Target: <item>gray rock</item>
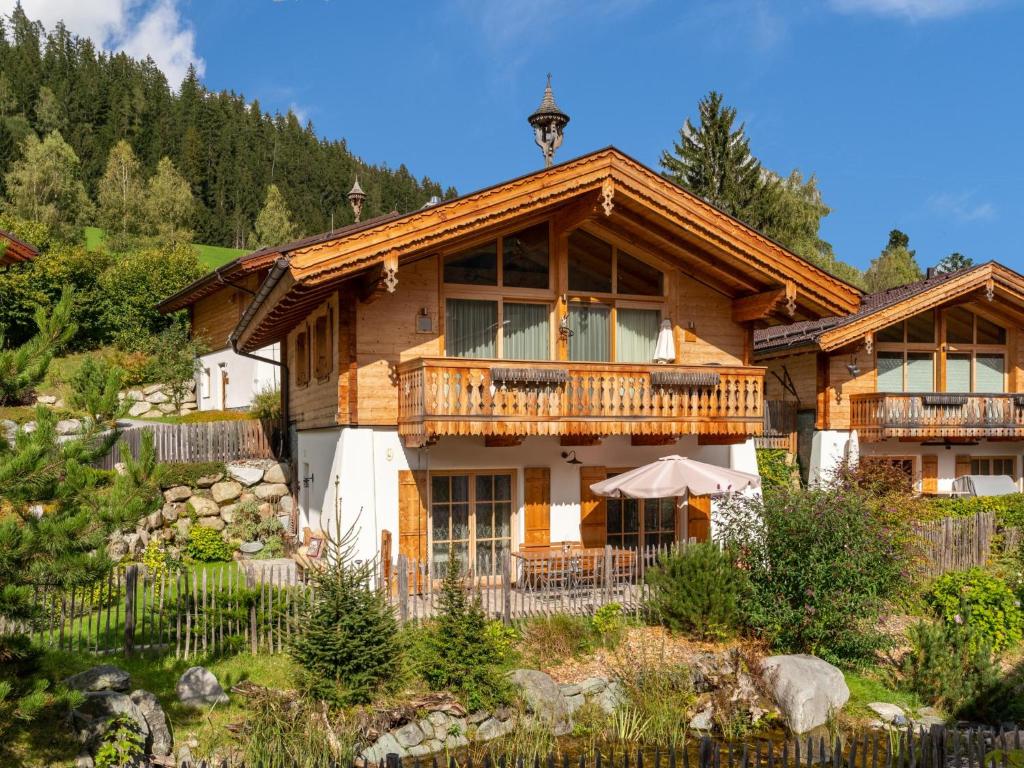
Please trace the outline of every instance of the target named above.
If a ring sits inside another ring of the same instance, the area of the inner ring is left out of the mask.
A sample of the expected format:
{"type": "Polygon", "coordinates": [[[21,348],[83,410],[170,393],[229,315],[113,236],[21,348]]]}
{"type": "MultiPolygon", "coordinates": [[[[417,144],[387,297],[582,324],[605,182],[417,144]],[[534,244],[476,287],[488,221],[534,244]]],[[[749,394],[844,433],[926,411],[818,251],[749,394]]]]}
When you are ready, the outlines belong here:
{"type": "Polygon", "coordinates": [[[213,529],[217,531],[223,531],[226,527],[226,523],[221,517],[217,516],[218,517],[200,517],[197,521],[199,526],[213,529]]]}
{"type": "Polygon", "coordinates": [[[254,554],[260,552],[265,546],[263,542],[259,541],[253,541],[249,542],[245,542],[239,545],[239,551],[245,554],[254,554]]]}
{"type": "Polygon", "coordinates": [[[57,401],[57,397],[52,395],[38,395],[36,398],[36,402],[40,404],[47,405],[55,405],[57,401]]]}
{"type": "Polygon", "coordinates": [[[288,486],[284,484],[261,484],[254,487],[253,491],[257,498],[261,500],[265,500],[273,498],[283,498],[289,494],[288,486]]]}
{"type": "Polygon", "coordinates": [[[375,764],[386,758],[387,755],[393,753],[403,757],[408,755],[407,751],[397,740],[392,733],[388,732],[380,736],[374,744],[362,753],[363,758],[369,763],[375,764]]]}
{"type": "Polygon", "coordinates": [[[410,722],[397,729],[393,732],[396,739],[403,747],[410,748],[414,747],[421,743],[426,736],[416,723],[410,722]]]}
{"type": "Polygon", "coordinates": [[[711,731],[715,723],[713,718],[714,712],[713,703],[709,701],[691,717],[688,728],[699,731],[711,731]]]}
{"type": "Polygon", "coordinates": [[[161,383],[157,383],[148,385],[141,390],[144,396],[148,396],[160,391],[161,391],[164,385],[161,383]]]}
{"type": "Polygon", "coordinates": [[[165,403],[161,403],[156,406],[156,410],[162,414],[169,415],[177,412],[177,409],[173,403],[167,402],[165,403]]]}
{"type": "Polygon", "coordinates": [[[284,515],[289,515],[293,512],[295,505],[294,499],[290,494],[285,496],[281,497],[278,504],[280,512],[284,515]]]}
{"type": "Polygon", "coordinates": [[[417,725],[424,735],[425,740],[429,740],[435,738],[437,735],[434,727],[428,718],[423,718],[417,721],[417,725]]]}
{"type": "Polygon", "coordinates": [[[126,398],[132,401],[136,402],[143,401],[145,397],[142,391],[135,389],[129,390],[125,393],[126,398]]]}
{"type": "Polygon", "coordinates": [[[262,480],[264,472],[261,468],[243,464],[228,464],[226,468],[229,476],[234,480],[247,487],[255,485],[262,480]]]}
{"type": "Polygon", "coordinates": [[[128,411],[128,416],[135,418],[141,417],[150,410],[150,404],[144,401],[133,402],[128,411]]]}
{"type": "Polygon", "coordinates": [[[488,741],[505,735],[511,731],[514,727],[514,723],[511,719],[503,722],[494,718],[490,718],[481,723],[476,732],[475,737],[477,741],[488,741]]]}
{"type": "Polygon", "coordinates": [[[196,495],[189,498],[186,508],[190,514],[194,513],[198,517],[214,517],[218,516],[220,511],[217,503],[211,499],[196,495]]]}
{"type": "Polygon", "coordinates": [[[214,675],[208,670],[201,666],[195,666],[188,669],[182,674],[176,686],[176,693],[182,704],[189,707],[200,708],[220,703],[228,703],[228,697],[214,675]]]}
{"type": "Polygon", "coordinates": [[[58,435],[74,435],[79,433],[82,428],[82,422],[77,419],[62,419],[57,422],[55,426],[55,430],[58,435]]]}
{"type": "Polygon", "coordinates": [[[287,484],[290,479],[290,466],[286,463],[275,463],[266,470],[263,476],[263,482],[271,484],[287,484]]]}
{"type": "Polygon", "coordinates": [[[130,687],[130,674],[121,668],[111,665],[99,665],[64,679],[63,684],[68,688],[84,692],[92,692],[106,690],[110,690],[122,692],[128,691],[130,687]]]}
{"type": "Polygon", "coordinates": [[[792,733],[802,734],[826,723],[830,716],[839,712],[848,700],[850,694],[841,670],[815,656],[801,654],[767,657],[762,664],[766,682],[792,733]]]}
{"type": "Polygon", "coordinates": [[[137,527],[135,533],[138,538],[138,541],[141,543],[143,550],[148,543],[150,539],[150,532],[145,529],[146,528],[139,526],[141,527],[137,527]]]}
{"type": "Polygon", "coordinates": [[[563,696],[570,697],[580,694],[582,692],[580,686],[576,684],[567,683],[569,684],[560,684],[559,689],[563,696]]]}
{"type": "Polygon", "coordinates": [[[233,480],[214,483],[210,489],[213,500],[219,504],[232,501],[238,499],[242,492],[242,485],[233,480]]]}
{"type": "Polygon", "coordinates": [[[529,710],[548,723],[556,735],[564,735],[570,731],[568,706],[557,685],[549,675],[538,670],[518,669],[508,674],[511,682],[519,688],[529,710]]]}
{"type": "Polygon", "coordinates": [[[585,695],[594,695],[602,691],[607,687],[608,683],[606,679],[598,677],[592,677],[586,679],[579,684],[579,692],[585,695]]]}
{"type": "Polygon", "coordinates": [[[164,518],[161,510],[157,510],[149,515],[145,518],[145,527],[147,531],[152,531],[162,527],[164,518]]]}
{"type": "Polygon", "coordinates": [[[127,554],[135,557],[141,554],[145,546],[140,536],[136,533],[132,533],[122,536],[127,548],[127,554]]]}
{"type": "Polygon", "coordinates": [[[621,687],[619,683],[615,681],[611,681],[594,699],[600,708],[605,712],[609,714],[613,713],[623,701],[624,697],[621,691],[621,687]]]}
{"type": "Polygon", "coordinates": [[[240,505],[236,503],[237,504],[229,504],[220,508],[220,516],[225,522],[229,524],[234,522],[236,517],[237,511],[240,505]]]}
{"type": "Polygon", "coordinates": [[[107,545],[107,555],[111,560],[118,561],[128,554],[129,546],[123,535],[115,532],[111,535],[107,545]]]}
{"type": "Polygon", "coordinates": [[[265,520],[274,515],[274,505],[268,502],[262,502],[258,508],[258,513],[262,521],[265,520]]]}
{"type": "Polygon", "coordinates": [[[170,524],[176,521],[185,509],[184,503],[176,502],[168,502],[163,505],[160,511],[164,524],[170,524]]]}
{"type": "Polygon", "coordinates": [[[175,522],[175,527],[177,534],[180,539],[186,539],[192,526],[192,520],[188,517],[182,517],[175,522]]]}
{"type": "Polygon", "coordinates": [[[166,756],[172,754],[173,738],[166,715],[155,695],[142,689],[131,692],[130,698],[142,713],[149,727],[150,738],[146,745],[149,753],[159,756],[166,756]]]}
{"type": "Polygon", "coordinates": [[[169,488],[163,494],[166,502],[186,502],[192,497],[193,493],[192,489],[187,486],[182,485],[169,488]]]}
{"type": "Polygon", "coordinates": [[[106,731],[111,720],[122,715],[127,715],[137,723],[142,734],[148,740],[150,736],[150,730],[144,715],[127,694],[109,690],[102,690],[84,693],[85,699],[72,713],[71,720],[79,742],[87,744],[96,744],[106,731]]]}
{"type": "Polygon", "coordinates": [[[196,487],[202,489],[207,489],[224,479],[224,473],[215,473],[213,474],[200,477],[196,480],[196,487]]]}
{"type": "Polygon", "coordinates": [[[441,728],[446,732],[448,726],[452,718],[450,718],[448,714],[442,711],[431,711],[427,718],[436,729],[441,728]]]}
{"type": "Polygon", "coordinates": [[[872,702],[867,705],[869,709],[876,713],[884,723],[890,723],[899,727],[907,726],[908,721],[903,710],[897,705],[885,702],[872,702]]]}
{"type": "Polygon", "coordinates": [[[479,710],[468,715],[467,722],[470,725],[478,725],[491,717],[491,716],[486,710],[479,710]]]}
{"type": "Polygon", "coordinates": [[[586,701],[586,697],[581,693],[574,695],[565,697],[566,705],[568,709],[570,716],[576,712],[586,701]]]}
{"type": "Polygon", "coordinates": [[[87,751],[83,751],[75,758],[75,768],[94,768],[95,764],[91,754],[87,751]]]}
{"type": "Polygon", "coordinates": [[[168,402],[170,398],[164,391],[156,391],[146,395],[146,402],[155,405],[163,404],[168,402]]]}

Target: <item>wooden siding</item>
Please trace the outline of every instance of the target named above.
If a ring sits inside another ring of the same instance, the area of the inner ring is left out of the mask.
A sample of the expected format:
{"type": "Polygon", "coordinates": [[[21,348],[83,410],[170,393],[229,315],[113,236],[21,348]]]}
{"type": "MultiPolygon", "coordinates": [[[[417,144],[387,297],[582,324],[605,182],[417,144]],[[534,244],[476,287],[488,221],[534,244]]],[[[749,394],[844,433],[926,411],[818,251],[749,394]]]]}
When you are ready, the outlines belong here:
{"type": "Polygon", "coordinates": [[[677,363],[688,365],[744,365],[749,363],[744,354],[747,329],[742,325],[731,320],[732,300],[674,269],[668,274],[669,308],[675,331],[677,363]]]}
{"type": "Polygon", "coordinates": [[[766,363],[768,370],[766,376],[766,400],[792,401],[794,396],[788,389],[784,388],[775,374],[784,378],[787,371],[796,391],[800,409],[815,409],[817,396],[816,381],[816,353],[810,352],[787,357],[772,359],[766,363]]]}
{"type": "Polygon", "coordinates": [[[290,331],[286,339],[289,368],[288,408],[290,420],[300,429],[322,428],[336,425],[338,416],[338,345],[333,345],[331,352],[332,360],[331,371],[318,379],[313,371],[314,327],[317,318],[327,315],[333,318],[336,324],[339,315],[338,298],[336,293],[313,310],[304,322],[290,331]],[[310,374],[308,382],[300,386],[296,378],[298,368],[296,339],[303,331],[308,335],[305,348],[310,374]]]}

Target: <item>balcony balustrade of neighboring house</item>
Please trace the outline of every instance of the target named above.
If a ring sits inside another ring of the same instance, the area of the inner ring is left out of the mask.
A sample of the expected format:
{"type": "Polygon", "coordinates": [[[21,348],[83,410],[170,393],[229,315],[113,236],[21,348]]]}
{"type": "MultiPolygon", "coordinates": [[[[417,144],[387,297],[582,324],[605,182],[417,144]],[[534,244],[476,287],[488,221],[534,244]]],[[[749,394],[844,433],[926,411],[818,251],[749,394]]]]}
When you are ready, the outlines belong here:
{"type": "Polygon", "coordinates": [[[1024,438],[1024,394],[1018,393],[871,393],[851,395],[851,427],[857,430],[861,440],[882,440],[890,438],[916,438],[920,439],[958,437],[984,438],[989,437],[1011,437],[1024,438]]]}
{"type": "Polygon", "coordinates": [[[539,435],[676,437],[689,434],[743,437],[762,433],[764,367],[652,365],[576,362],[528,362],[450,358],[422,358],[399,365],[399,432],[409,445],[421,445],[444,436],[522,437],[539,435]]]}

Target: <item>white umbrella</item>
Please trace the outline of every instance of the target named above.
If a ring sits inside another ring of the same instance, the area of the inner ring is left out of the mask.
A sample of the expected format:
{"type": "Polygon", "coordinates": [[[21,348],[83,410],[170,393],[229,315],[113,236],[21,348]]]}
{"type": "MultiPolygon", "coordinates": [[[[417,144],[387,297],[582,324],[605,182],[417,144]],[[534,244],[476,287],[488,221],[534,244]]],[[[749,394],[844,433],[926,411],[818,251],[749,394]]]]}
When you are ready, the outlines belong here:
{"type": "Polygon", "coordinates": [[[679,497],[689,495],[709,495],[719,493],[740,491],[746,488],[760,488],[761,482],[757,475],[725,468],[671,454],[647,465],[631,470],[591,485],[592,492],[604,497],[642,499],[679,497]]]}
{"type": "Polygon", "coordinates": [[[667,319],[662,321],[661,328],[658,335],[654,354],[653,358],[656,363],[674,363],[676,358],[676,352],[672,329],[672,325],[670,320],[667,319]]]}

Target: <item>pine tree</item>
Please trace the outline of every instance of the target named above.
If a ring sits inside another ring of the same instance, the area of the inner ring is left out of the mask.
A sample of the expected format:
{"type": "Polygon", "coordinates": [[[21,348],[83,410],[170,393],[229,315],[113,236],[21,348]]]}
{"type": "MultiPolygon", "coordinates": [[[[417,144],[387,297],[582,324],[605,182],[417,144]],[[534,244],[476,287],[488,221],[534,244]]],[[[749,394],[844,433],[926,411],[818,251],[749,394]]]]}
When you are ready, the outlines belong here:
{"type": "Polygon", "coordinates": [[[737,113],[735,108],[724,106],[722,94],[712,90],[698,103],[699,125],[695,127],[687,117],[672,151],[664,151],[660,161],[664,176],[729,214],[747,222],[765,192],[761,164],[751,153],[744,124],[734,127],[737,113]]]}
{"type": "Polygon", "coordinates": [[[165,157],[159,161],[156,172],[148,181],[145,202],[146,225],[149,232],[165,242],[189,242],[193,234],[188,227],[194,208],[193,196],[188,183],[178,172],[169,158],[165,157]]]}
{"type": "Polygon", "coordinates": [[[123,235],[140,232],[144,210],[144,186],[142,181],[140,164],[130,144],[123,140],[116,144],[109,154],[104,174],[100,179],[97,187],[98,221],[110,234],[117,233],[123,235]]]}
{"type": "Polygon", "coordinates": [[[102,358],[87,357],[70,381],[72,391],[69,397],[69,403],[75,409],[84,413],[95,423],[107,425],[112,424],[127,412],[131,401],[119,399],[118,395],[124,383],[125,373],[122,369],[102,358]]]}
{"type": "Polygon", "coordinates": [[[909,249],[909,237],[899,230],[894,229],[890,232],[889,241],[879,257],[873,260],[865,274],[867,289],[872,292],[877,292],[908,284],[920,279],[923,275],[915,257],[915,251],[909,249]]]}
{"type": "Polygon", "coordinates": [[[23,345],[12,349],[4,349],[4,335],[0,332],[0,406],[26,402],[36,388],[44,379],[53,357],[61,351],[74,335],[77,329],[71,318],[73,306],[73,292],[66,288],[59,302],[48,313],[44,307],[37,308],[35,320],[38,329],[37,334],[23,345]]]}
{"type": "Polygon", "coordinates": [[[73,149],[66,143],[59,132],[53,132],[41,141],[33,134],[28,136],[22,147],[22,158],[14,163],[6,178],[6,184],[11,212],[20,217],[44,223],[51,227],[73,225],[83,220],[90,212],[91,204],[79,176],[79,160],[73,149]]]}
{"type": "Polygon", "coordinates": [[[973,259],[959,252],[953,252],[941,259],[935,268],[938,273],[950,273],[969,268],[974,265],[973,259]]]}
{"type": "Polygon", "coordinates": [[[270,184],[267,189],[266,201],[256,220],[254,229],[247,243],[247,247],[253,250],[271,246],[275,246],[295,239],[296,235],[289,210],[283,196],[275,184],[270,184]]]}

